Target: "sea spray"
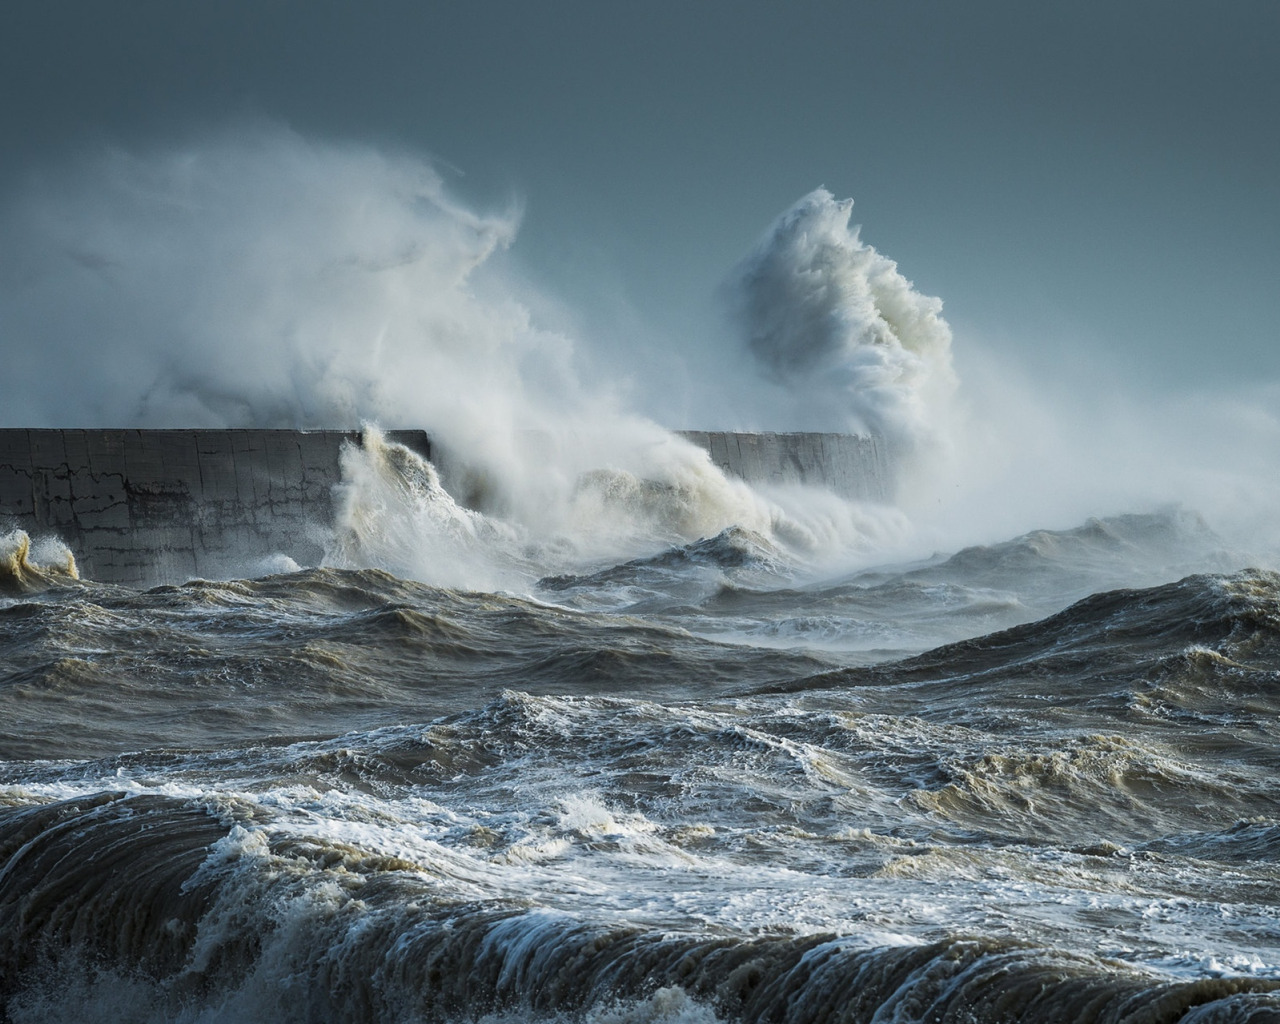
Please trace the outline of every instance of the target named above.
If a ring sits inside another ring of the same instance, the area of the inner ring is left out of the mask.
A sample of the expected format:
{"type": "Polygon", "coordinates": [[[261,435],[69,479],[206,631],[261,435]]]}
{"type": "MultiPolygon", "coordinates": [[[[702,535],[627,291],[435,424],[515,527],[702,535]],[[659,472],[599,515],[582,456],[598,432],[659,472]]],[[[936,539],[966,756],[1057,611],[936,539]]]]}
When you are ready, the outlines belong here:
{"type": "MultiPolygon", "coordinates": [[[[654,443],[676,450],[652,421],[617,399],[628,379],[653,377],[640,352],[613,364],[611,382],[588,387],[580,366],[611,347],[607,339],[574,336],[553,301],[533,287],[511,254],[521,219],[518,202],[485,211],[459,202],[427,158],[361,143],[309,138],[279,124],[257,120],[130,150],[102,146],[45,167],[0,199],[0,237],[21,259],[0,266],[0,301],[9,338],[7,372],[23,385],[7,398],[3,414],[13,426],[352,426],[363,420],[424,429],[472,478],[456,490],[447,465],[437,467],[454,498],[499,519],[531,524],[536,537],[558,534],[583,475],[599,471],[685,486],[687,466],[655,476],[624,453],[654,443]]],[[[966,378],[963,402],[956,399],[949,327],[937,299],[919,291],[850,225],[850,204],[819,188],[784,211],[733,273],[727,289],[742,341],[704,361],[732,380],[745,350],[771,380],[735,402],[756,429],[815,427],[880,431],[910,469],[896,474],[918,554],[992,541],[1040,527],[1064,528],[1087,518],[1184,502],[1270,556],[1276,551],[1274,466],[1280,446],[1275,388],[1264,381],[1223,393],[1154,398],[1117,379],[1116,367],[1076,361],[1053,381],[1021,379],[1016,352],[981,357],[983,339],[967,336],[954,352],[966,378]]],[[[603,556],[648,553],[619,540],[646,531],[600,526],[594,540],[603,556]]],[[[805,523],[819,538],[848,534],[857,509],[839,525],[805,523]]],[[[697,528],[709,536],[730,523],[711,515],[697,528]]],[[[759,508],[739,524],[759,530],[759,508]]],[[[864,536],[853,549],[884,546],[864,536]]],[[[714,349],[701,335],[687,343],[714,349]]],[[[662,389],[651,379],[637,393],[662,389]]]]}
{"type": "Polygon", "coordinates": [[[428,431],[446,491],[437,493],[424,470],[409,484],[387,485],[385,451],[368,456],[380,465],[347,470],[371,489],[363,505],[344,491],[340,503],[349,519],[332,549],[334,564],[380,564],[429,580],[477,586],[507,585],[530,547],[537,575],[652,553],[739,526],[768,535],[810,557],[865,546],[858,519],[875,525],[877,514],[763,493],[723,474],[702,451],[582,380],[577,366],[580,341],[543,322],[546,303],[503,255],[516,236],[520,211],[476,212],[453,199],[428,160],[364,145],[310,140],[276,124],[258,123],[142,151],[103,150],[56,168],[9,197],[0,212],[0,229],[25,256],[22,278],[0,277],[0,296],[22,344],[13,373],[30,383],[5,409],[12,422],[68,425],[68,409],[80,420],[156,426],[336,427],[365,420],[428,431]],[[507,552],[474,577],[456,571],[459,545],[507,552]],[[411,507],[423,523],[398,534],[387,514],[393,506],[411,507]],[[56,366],[81,365],[88,386],[70,393],[56,366]],[[371,515],[383,525],[370,530],[354,520],[371,515]],[[479,545],[466,540],[477,530],[491,533],[479,545]],[[85,344],[85,323],[94,324],[92,344],[85,344]],[[574,558],[552,558],[558,547],[574,558]]]}
{"type": "Polygon", "coordinates": [[[364,428],[360,446],[345,444],[340,455],[342,479],[334,488],[335,520],[325,555],[325,565],[354,568],[372,566],[437,585],[477,590],[519,586],[516,532],[501,521],[460,506],[441,485],[435,466],[403,445],[388,441],[378,429],[370,425],[364,428]]]}
{"type": "Polygon", "coordinates": [[[335,518],[324,564],[350,568],[372,566],[435,585],[528,593],[541,576],[595,570],[622,560],[650,557],[733,531],[745,531],[776,547],[777,570],[789,579],[858,563],[904,542],[911,526],[898,510],[874,503],[849,502],[821,489],[797,485],[751,486],[714,466],[705,450],[653,424],[625,418],[601,426],[608,441],[544,432],[522,434],[509,454],[546,473],[533,487],[511,492],[492,476],[497,467],[469,463],[445,449],[444,472],[405,446],[389,441],[375,425],[365,425],[360,445],[346,444],[341,455],[342,480],[334,489],[335,518]]]}
{"type": "Polygon", "coordinates": [[[858,229],[848,226],[853,200],[836,201],[826,189],[817,189],[796,202],[776,220],[732,275],[728,293],[748,350],[767,375],[792,392],[797,406],[807,410],[809,429],[869,430],[890,439],[899,452],[941,442],[944,408],[956,384],[951,364],[951,330],[941,315],[941,300],[917,292],[892,261],[861,240],[858,229]]]}

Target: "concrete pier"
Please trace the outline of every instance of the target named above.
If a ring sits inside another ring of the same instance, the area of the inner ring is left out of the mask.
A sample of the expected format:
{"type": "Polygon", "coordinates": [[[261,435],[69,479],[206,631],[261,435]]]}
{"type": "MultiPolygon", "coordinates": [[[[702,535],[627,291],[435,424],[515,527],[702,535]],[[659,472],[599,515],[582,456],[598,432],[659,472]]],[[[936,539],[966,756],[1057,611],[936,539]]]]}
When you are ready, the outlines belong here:
{"type": "MultiPolygon", "coordinates": [[[[144,430],[0,429],[0,533],[19,528],[34,538],[55,534],[74,554],[82,576],[104,582],[141,585],[268,571],[267,558],[284,554],[301,565],[318,565],[333,514],[333,488],[340,478],[339,452],[344,443],[360,444],[359,431],[225,430],[144,430]]],[[[883,500],[890,496],[889,466],[879,439],[835,434],[748,434],[684,431],[683,436],[706,449],[717,466],[750,482],[818,485],[851,498],[883,500]]],[[[424,431],[388,431],[385,436],[431,458],[431,444],[424,431]]]]}

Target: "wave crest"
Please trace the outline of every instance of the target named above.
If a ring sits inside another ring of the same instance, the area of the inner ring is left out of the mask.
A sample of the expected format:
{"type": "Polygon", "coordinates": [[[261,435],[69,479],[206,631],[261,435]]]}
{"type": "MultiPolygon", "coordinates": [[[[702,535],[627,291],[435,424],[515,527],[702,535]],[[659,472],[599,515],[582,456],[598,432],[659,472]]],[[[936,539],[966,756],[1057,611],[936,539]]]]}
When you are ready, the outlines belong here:
{"type": "Polygon", "coordinates": [[[67,546],[55,538],[44,538],[34,544],[26,531],[16,530],[0,536],[0,592],[13,595],[33,593],[80,579],[74,556],[67,546]]]}

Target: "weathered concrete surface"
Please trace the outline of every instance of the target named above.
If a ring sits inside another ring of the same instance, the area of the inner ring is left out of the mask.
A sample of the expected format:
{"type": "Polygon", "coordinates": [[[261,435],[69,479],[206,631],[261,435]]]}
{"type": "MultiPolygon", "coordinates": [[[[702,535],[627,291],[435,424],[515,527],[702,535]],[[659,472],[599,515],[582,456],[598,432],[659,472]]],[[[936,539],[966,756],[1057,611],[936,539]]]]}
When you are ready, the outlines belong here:
{"type": "Polygon", "coordinates": [[[727,472],[753,483],[804,484],[823,487],[843,497],[861,500],[886,501],[892,497],[892,480],[889,461],[883,439],[873,436],[813,432],[795,433],[758,433],[679,431],[682,436],[708,451],[714,463],[727,472]]]}
{"type": "MultiPolygon", "coordinates": [[[[225,430],[116,430],[0,429],[0,532],[18,528],[33,536],[55,533],[75,554],[82,577],[134,585],[241,574],[251,569],[254,560],[281,553],[304,565],[317,563],[323,554],[322,533],[332,518],[332,487],[340,479],[339,452],[343,442],[360,443],[357,431],[225,430]]],[[[430,457],[429,443],[423,431],[391,431],[386,435],[430,457]]]]}
{"type": "MultiPolygon", "coordinates": [[[[280,553],[303,565],[317,565],[323,554],[323,540],[333,517],[333,486],[340,481],[339,451],[344,442],[361,443],[358,431],[222,430],[122,430],[0,429],[0,532],[21,528],[34,538],[54,534],[71,548],[83,576],[100,581],[139,585],[266,571],[261,560],[280,553]]],[[[891,481],[886,457],[879,439],[835,434],[750,434],[686,431],[682,435],[706,449],[719,467],[751,482],[816,484],[848,497],[877,500],[889,498],[891,481]]],[[[385,435],[430,458],[431,444],[423,431],[389,431],[385,435]]]]}

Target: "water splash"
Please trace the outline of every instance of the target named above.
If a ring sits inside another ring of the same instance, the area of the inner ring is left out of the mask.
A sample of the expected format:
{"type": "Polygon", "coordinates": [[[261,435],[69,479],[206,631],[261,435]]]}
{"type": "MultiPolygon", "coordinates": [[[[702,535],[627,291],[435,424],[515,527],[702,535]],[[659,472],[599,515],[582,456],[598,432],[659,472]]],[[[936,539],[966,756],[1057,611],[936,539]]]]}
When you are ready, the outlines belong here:
{"type": "Polygon", "coordinates": [[[23,594],[35,592],[78,580],[79,575],[74,556],[64,543],[54,537],[41,538],[34,543],[25,531],[15,530],[0,536],[0,594],[23,594]]]}
{"type": "Polygon", "coordinates": [[[859,238],[859,229],[848,226],[853,200],[837,201],[826,189],[816,189],[783,213],[734,271],[730,297],[747,346],[766,374],[795,393],[810,419],[809,428],[876,432],[908,448],[939,440],[941,411],[957,383],[951,365],[951,330],[941,315],[942,300],[918,293],[893,262],[859,238]]]}

